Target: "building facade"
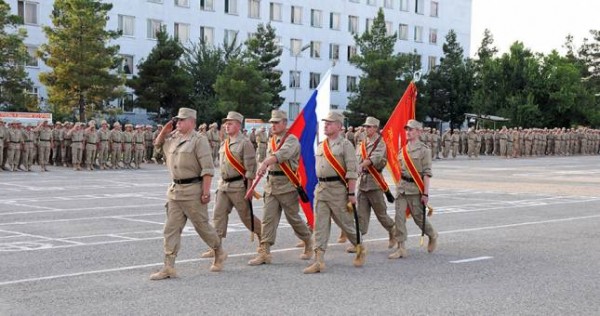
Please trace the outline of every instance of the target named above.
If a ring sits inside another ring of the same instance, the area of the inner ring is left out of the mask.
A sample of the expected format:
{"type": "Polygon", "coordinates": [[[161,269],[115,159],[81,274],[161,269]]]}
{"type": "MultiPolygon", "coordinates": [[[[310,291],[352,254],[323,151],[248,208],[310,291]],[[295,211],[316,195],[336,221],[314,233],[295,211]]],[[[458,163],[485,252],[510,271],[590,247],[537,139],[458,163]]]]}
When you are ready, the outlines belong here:
{"type": "MultiPolygon", "coordinates": [[[[115,41],[120,47],[124,61],[122,70],[129,75],[137,74],[137,65],[156,44],[155,31],[163,25],[169,34],[177,36],[186,45],[196,42],[201,38],[217,46],[237,38],[238,43],[243,42],[254,33],[259,23],[269,23],[276,28],[280,44],[284,49],[279,67],[286,90],[281,95],[286,98],[282,109],[287,111],[291,119],[295,117],[329,67],[334,64],[331,81],[331,99],[332,109],[346,109],[349,96],[360,80],[360,71],[350,64],[349,59],[356,51],[353,35],[363,33],[371,24],[379,8],[383,8],[389,32],[398,34],[395,50],[399,52],[415,52],[420,55],[423,74],[440,62],[445,34],[454,29],[467,57],[470,51],[471,13],[471,0],[276,0],[272,1],[258,0],[112,0],[113,8],[109,14],[108,29],[122,30],[123,36],[115,41]]],[[[52,0],[7,0],[14,13],[23,17],[28,36],[25,42],[31,55],[46,39],[41,26],[51,25],[52,0]]],[[[34,58],[27,64],[27,69],[36,86],[31,93],[39,96],[43,106],[46,93],[38,78],[39,73],[48,69],[41,61],[34,58]]]]}

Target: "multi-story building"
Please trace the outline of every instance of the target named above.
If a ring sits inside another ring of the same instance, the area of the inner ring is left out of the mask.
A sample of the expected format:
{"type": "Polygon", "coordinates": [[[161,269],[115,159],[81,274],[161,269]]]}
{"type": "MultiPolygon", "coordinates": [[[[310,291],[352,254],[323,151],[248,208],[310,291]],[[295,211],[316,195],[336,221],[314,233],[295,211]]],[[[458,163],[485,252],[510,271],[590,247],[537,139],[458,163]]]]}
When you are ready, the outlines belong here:
{"type": "MultiPolygon", "coordinates": [[[[397,33],[398,39],[395,49],[399,52],[416,52],[420,55],[424,73],[440,62],[444,37],[450,29],[454,29],[467,57],[470,50],[471,0],[256,0],[112,0],[113,6],[107,28],[122,30],[123,36],[116,41],[124,58],[123,71],[129,74],[137,74],[136,64],[148,54],[155,44],[155,30],[164,25],[169,34],[176,35],[187,46],[201,38],[215,45],[231,41],[237,37],[238,42],[243,42],[254,33],[259,23],[269,23],[277,29],[279,43],[284,49],[279,68],[282,72],[282,82],[287,88],[282,94],[286,102],[282,107],[293,120],[319,82],[323,73],[335,62],[331,80],[331,103],[333,109],[345,109],[348,102],[348,97],[358,84],[361,72],[350,64],[349,58],[357,52],[353,36],[369,28],[379,8],[383,8],[389,33],[397,33]]],[[[41,26],[51,25],[52,0],[8,0],[14,13],[23,17],[28,33],[26,43],[31,53],[46,40],[41,26]]],[[[27,68],[36,87],[31,93],[38,94],[43,101],[46,93],[38,78],[39,72],[48,70],[40,60],[32,59],[27,68]]]]}

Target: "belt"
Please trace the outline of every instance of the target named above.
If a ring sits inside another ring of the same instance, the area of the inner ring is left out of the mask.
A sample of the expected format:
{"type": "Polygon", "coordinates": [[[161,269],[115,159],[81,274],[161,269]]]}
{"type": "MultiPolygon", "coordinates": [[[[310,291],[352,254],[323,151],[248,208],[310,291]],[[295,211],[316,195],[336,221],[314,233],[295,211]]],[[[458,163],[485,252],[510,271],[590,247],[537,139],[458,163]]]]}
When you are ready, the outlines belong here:
{"type": "Polygon", "coordinates": [[[244,179],[244,177],[240,175],[238,176],[233,177],[229,178],[227,178],[221,179],[226,183],[239,181],[244,179]]]}
{"type": "Polygon", "coordinates": [[[193,177],[195,178],[177,179],[173,179],[173,183],[178,184],[189,184],[202,182],[202,179],[199,177],[193,177]]]}
{"type": "Polygon", "coordinates": [[[85,144],[93,144],[93,145],[97,143],[93,142],[88,142],[85,144]]]}
{"type": "Polygon", "coordinates": [[[83,141],[81,141],[71,141],[74,143],[79,143],[83,141]]]}
{"type": "Polygon", "coordinates": [[[104,140],[101,140],[101,142],[108,142],[108,139],[104,140]]]}
{"type": "Polygon", "coordinates": [[[22,143],[20,142],[10,141],[10,143],[22,143]]]}
{"type": "Polygon", "coordinates": [[[143,142],[134,142],[137,144],[143,144],[143,142]]]}
{"type": "Polygon", "coordinates": [[[407,177],[403,175],[402,174],[401,179],[408,182],[413,182],[414,184],[415,180],[411,177],[407,177]]]}
{"type": "Polygon", "coordinates": [[[283,176],[286,174],[282,171],[270,171],[268,172],[269,176],[283,176]]]}
{"type": "Polygon", "coordinates": [[[320,182],[331,182],[338,181],[342,182],[342,178],[339,176],[333,176],[331,177],[319,177],[318,180],[320,182]]]}
{"type": "Polygon", "coordinates": [[[33,142],[30,140],[26,140],[28,141],[24,141],[27,143],[33,142]]]}
{"type": "Polygon", "coordinates": [[[40,141],[50,141],[50,139],[40,139],[40,141]]]}

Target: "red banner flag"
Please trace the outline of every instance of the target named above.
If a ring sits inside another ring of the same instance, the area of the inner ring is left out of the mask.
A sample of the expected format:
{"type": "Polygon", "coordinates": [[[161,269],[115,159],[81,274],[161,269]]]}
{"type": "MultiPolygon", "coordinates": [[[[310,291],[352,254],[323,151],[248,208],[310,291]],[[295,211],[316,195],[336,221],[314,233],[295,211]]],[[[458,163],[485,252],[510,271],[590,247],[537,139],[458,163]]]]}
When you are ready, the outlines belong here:
{"type": "Polygon", "coordinates": [[[399,183],[401,176],[401,167],[399,163],[399,158],[400,148],[404,146],[407,142],[404,127],[409,120],[415,118],[415,108],[417,93],[417,89],[413,81],[411,82],[400,100],[397,104],[393,112],[382,131],[382,137],[387,147],[387,157],[388,165],[396,185],[399,183]]]}

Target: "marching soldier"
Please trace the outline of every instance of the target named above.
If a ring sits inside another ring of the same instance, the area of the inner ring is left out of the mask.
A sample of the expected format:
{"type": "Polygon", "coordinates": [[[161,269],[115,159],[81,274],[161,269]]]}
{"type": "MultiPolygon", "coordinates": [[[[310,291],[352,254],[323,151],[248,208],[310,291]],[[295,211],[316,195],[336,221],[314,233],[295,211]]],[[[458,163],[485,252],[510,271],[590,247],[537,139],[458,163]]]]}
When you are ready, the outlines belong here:
{"type": "MultiPolygon", "coordinates": [[[[267,174],[264,197],[264,210],[262,224],[262,233],[257,256],[248,262],[249,266],[271,263],[270,247],[275,244],[277,229],[283,211],[296,236],[304,242],[304,253],[299,257],[304,260],[312,258],[312,248],[311,233],[307,225],[299,215],[299,190],[303,190],[299,179],[296,173],[300,154],[300,145],[297,137],[287,133],[287,113],[283,111],[273,110],[269,121],[272,125],[272,135],[269,141],[267,152],[267,157],[261,164],[257,171],[258,177],[267,174]]],[[[306,193],[302,192],[306,198],[306,193]]]]}
{"type": "Polygon", "coordinates": [[[44,121],[37,125],[36,131],[39,132],[39,145],[38,160],[42,171],[48,171],[47,167],[46,167],[49,162],[50,152],[51,148],[58,148],[54,146],[53,134],[53,130],[49,126],[47,121],[44,121]]]}
{"type": "Polygon", "coordinates": [[[108,168],[109,146],[110,137],[111,132],[108,128],[108,123],[104,119],[101,123],[101,127],[97,133],[97,138],[99,142],[98,145],[98,150],[97,154],[100,167],[103,170],[108,168]]]}
{"type": "Polygon", "coordinates": [[[165,153],[167,164],[172,181],[167,191],[167,218],[164,228],[164,252],[165,256],[163,268],[150,276],[150,280],[160,280],[176,276],[175,260],[180,248],[181,233],[188,219],[192,222],[196,231],[201,238],[215,252],[215,257],[209,271],[216,272],[222,271],[227,255],[222,247],[221,241],[214,228],[209,224],[208,215],[208,204],[210,200],[210,190],[214,169],[210,148],[207,138],[195,132],[197,111],[187,108],[180,108],[177,117],[178,121],[175,132],[172,120],[168,122],[158,136],[154,146],[162,148],[161,151],[165,153]]]}
{"type": "Polygon", "coordinates": [[[121,169],[119,164],[122,160],[123,140],[123,134],[121,130],[121,124],[118,122],[113,123],[113,128],[110,133],[110,138],[111,162],[111,169],[121,169]]]}
{"type": "Polygon", "coordinates": [[[145,137],[145,133],[143,125],[138,124],[135,131],[132,136],[133,152],[134,154],[133,159],[134,165],[136,169],[140,169],[140,165],[144,158],[145,143],[144,145],[145,137]]]}
{"type": "Polygon", "coordinates": [[[94,170],[94,166],[98,145],[98,135],[96,129],[96,121],[92,120],[88,122],[88,126],[84,133],[85,145],[86,159],[86,163],[89,170],[94,170]]]}
{"type": "MultiPolygon", "coordinates": [[[[217,232],[220,238],[226,238],[228,217],[234,207],[237,211],[239,216],[244,225],[261,239],[261,221],[255,216],[251,216],[251,201],[245,198],[246,191],[252,184],[256,171],[256,153],[250,141],[241,132],[244,117],[238,112],[230,111],[227,116],[223,121],[223,127],[227,136],[221,147],[219,152],[220,158],[220,168],[221,178],[218,184],[218,189],[213,214],[213,221],[217,232]]],[[[201,257],[206,258],[214,256],[214,252],[212,249],[202,254],[201,257]]]]}
{"type": "MultiPolygon", "coordinates": [[[[348,210],[348,202],[356,206],[355,187],[357,176],[357,165],[354,147],[341,133],[344,120],[344,116],[336,112],[331,112],[323,119],[325,123],[324,130],[326,139],[318,145],[316,156],[316,172],[319,181],[315,191],[316,198],[315,217],[315,243],[314,247],[315,255],[315,262],[303,270],[305,274],[323,272],[325,268],[324,255],[329,241],[331,226],[331,218],[341,228],[353,246],[357,246],[358,238],[352,214],[348,210]]],[[[352,264],[357,267],[363,266],[366,259],[366,248],[358,252],[352,264]]]]}
{"type": "Polygon", "coordinates": [[[392,259],[404,258],[408,255],[404,244],[407,239],[406,220],[406,210],[408,209],[415,222],[429,238],[428,248],[428,252],[433,252],[436,248],[438,235],[429,221],[426,221],[425,210],[428,200],[431,173],[431,162],[430,149],[424,144],[418,140],[419,135],[422,129],[422,124],[415,120],[409,120],[405,128],[408,142],[401,150],[399,159],[402,167],[401,180],[397,188],[395,211],[396,234],[398,239],[398,249],[388,257],[392,259]]]}
{"type": "Polygon", "coordinates": [[[81,128],[83,123],[76,122],[74,125],[67,133],[71,140],[71,146],[72,154],[71,152],[72,161],[72,165],[75,171],[81,171],[81,167],[83,151],[84,132],[81,128]]]}
{"type": "MultiPolygon", "coordinates": [[[[357,205],[358,215],[360,222],[360,228],[362,235],[367,235],[372,209],[381,225],[389,232],[389,243],[388,248],[394,247],[397,243],[395,236],[394,220],[387,213],[387,206],[384,197],[384,193],[392,197],[391,193],[387,184],[380,171],[387,165],[386,151],[386,147],[379,132],[380,121],[373,117],[367,117],[365,122],[362,126],[366,128],[366,139],[358,145],[357,152],[358,168],[360,172],[357,183],[357,205]]],[[[349,246],[348,252],[355,252],[355,247],[349,246]]]]}
{"type": "Polygon", "coordinates": [[[263,163],[261,162],[265,159],[267,148],[267,143],[268,139],[267,134],[264,127],[260,127],[258,132],[256,136],[257,148],[257,159],[259,163],[263,163]]]}

